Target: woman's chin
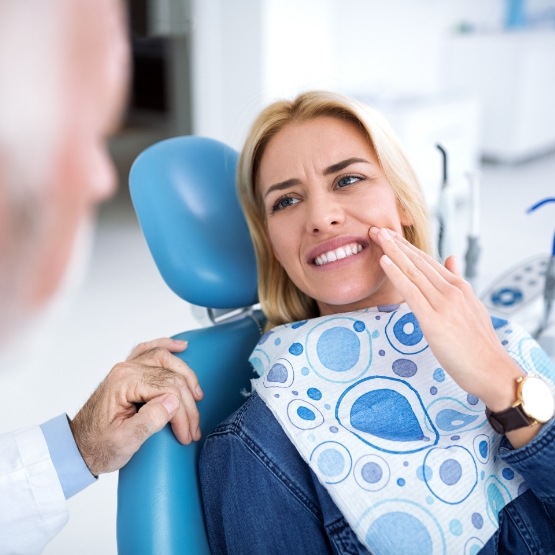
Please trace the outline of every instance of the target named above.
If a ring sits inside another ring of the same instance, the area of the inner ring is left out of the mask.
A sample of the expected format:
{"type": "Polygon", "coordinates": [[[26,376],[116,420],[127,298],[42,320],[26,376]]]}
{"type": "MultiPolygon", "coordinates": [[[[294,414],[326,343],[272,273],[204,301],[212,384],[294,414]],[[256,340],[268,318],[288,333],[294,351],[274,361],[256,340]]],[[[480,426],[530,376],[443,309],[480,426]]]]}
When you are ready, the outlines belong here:
{"type": "Polygon", "coordinates": [[[384,275],[382,280],[378,283],[354,283],[348,284],[344,283],[323,284],[316,290],[314,295],[309,295],[316,299],[322,315],[353,311],[382,305],[399,303],[402,299],[398,293],[384,275]]]}
{"type": "Polygon", "coordinates": [[[321,316],[361,310],[381,305],[400,303],[400,299],[393,295],[379,295],[364,296],[360,297],[333,295],[325,300],[317,301],[321,316]]]}

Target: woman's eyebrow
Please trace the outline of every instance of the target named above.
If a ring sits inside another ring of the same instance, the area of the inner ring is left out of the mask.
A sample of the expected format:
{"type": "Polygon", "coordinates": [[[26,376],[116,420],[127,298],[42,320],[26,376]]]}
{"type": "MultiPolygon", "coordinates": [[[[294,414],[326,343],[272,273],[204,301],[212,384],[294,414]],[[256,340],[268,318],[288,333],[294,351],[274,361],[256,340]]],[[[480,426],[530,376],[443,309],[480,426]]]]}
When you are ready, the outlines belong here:
{"type": "Polygon", "coordinates": [[[270,186],[264,195],[264,199],[265,198],[272,192],[278,190],[283,190],[295,185],[299,185],[300,181],[301,180],[294,178],[270,186]]]}
{"type": "Polygon", "coordinates": [[[339,162],[334,164],[330,166],[324,170],[323,175],[329,175],[335,173],[344,169],[352,164],[357,163],[364,163],[371,164],[368,160],[356,157],[352,157],[339,162]]]}
{"type": "MultiPolygon", "coordinates": [[[[324,169],[323,175],[328,175],[336,173],[355,163],[362,163],[371,164],[368,160],[356,157],[352,157],[336,163],[324,169]]],[[[273,191],[286,189],[292,186],[300,184],[300,179],[292,178],[287,180],[270,186],[264,195],[264,199],[273,191]]]]}

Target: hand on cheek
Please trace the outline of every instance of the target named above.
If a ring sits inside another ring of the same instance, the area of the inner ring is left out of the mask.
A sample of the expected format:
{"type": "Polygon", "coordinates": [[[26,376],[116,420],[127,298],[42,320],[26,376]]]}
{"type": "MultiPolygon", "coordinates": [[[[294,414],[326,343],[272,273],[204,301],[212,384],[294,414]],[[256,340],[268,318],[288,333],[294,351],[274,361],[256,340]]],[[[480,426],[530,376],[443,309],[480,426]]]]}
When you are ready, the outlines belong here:
{"type": "Polygon", "coordinates": [[[514,379],[522,372],[503,348],[493,328],[489,313],[459,272],[454,257],[449,257],[443,266],[432,257],[415,247],[396,232],[383,228],[372,227],[369,234],[370,238],[381,247],[384,253],[380,261],[383,270],[414,313],[432,351],[440,363],[462,389],[479,397],[487,405],[500,402],[500,391],[506,391],[508,396],[514,393],[514,379]]]}

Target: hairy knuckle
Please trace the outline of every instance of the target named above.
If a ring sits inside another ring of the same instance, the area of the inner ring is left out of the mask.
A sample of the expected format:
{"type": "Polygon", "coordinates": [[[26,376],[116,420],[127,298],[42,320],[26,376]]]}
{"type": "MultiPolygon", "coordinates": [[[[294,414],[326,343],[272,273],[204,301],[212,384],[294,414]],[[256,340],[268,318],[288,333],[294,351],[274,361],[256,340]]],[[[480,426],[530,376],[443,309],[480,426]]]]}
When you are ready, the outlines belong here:
{"type": "Polygon", "coordinates": [[[173,372],[164,368],[155,368],[152,372],[148,372],[144,377],[145,382],[150,386],[156,389],[172,393],[179,397],[180,395],[180,390],[181,386],[178,379],[178,376],[173,372]]]}
{"type": "Polygon", "coordinates": [[[148,367],[148,369],[143,373],[142,380],[145,385],[156,388],[157,389],[161,389],[164,384],[165,380],[163,376],[163,372],[158,368],[152,367],[148,367]]]}

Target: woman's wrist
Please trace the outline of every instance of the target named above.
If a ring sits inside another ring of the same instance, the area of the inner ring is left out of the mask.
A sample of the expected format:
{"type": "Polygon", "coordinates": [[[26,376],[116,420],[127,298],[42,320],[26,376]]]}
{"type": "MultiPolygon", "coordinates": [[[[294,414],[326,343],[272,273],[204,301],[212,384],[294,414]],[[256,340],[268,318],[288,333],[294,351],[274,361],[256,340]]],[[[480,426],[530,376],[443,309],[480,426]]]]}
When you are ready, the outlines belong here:
{"type": "Polygon", "coordinates": [[[481,373],[481,379],[477,380],[475,390],[471,392],[475,395],[493,412],[500,412],[509,408],[517,401],[517,379],[526,375],[515,361],[507,353],[502,353],[501,356],[488,362],[488,372],[481,373]]]}
{"type": "MultiPolygon", "coordinates": [[[[481,386],[481,390],[477,395],[492,413],[499,413],[507,410],[519,403],[518,384],[518,379],[526,375],[523,371],[509,355],[507,355],[507,360],[501,361],[496,365],[497,371],[493,373],[487,378],[481,386]]],[[[532,425],[526,425],[514,430],[504,433],[514,449],[519,448],[525,445],[529,442],[538,434],[542,427],[541,423],[532,420],[532,425]]]]}

